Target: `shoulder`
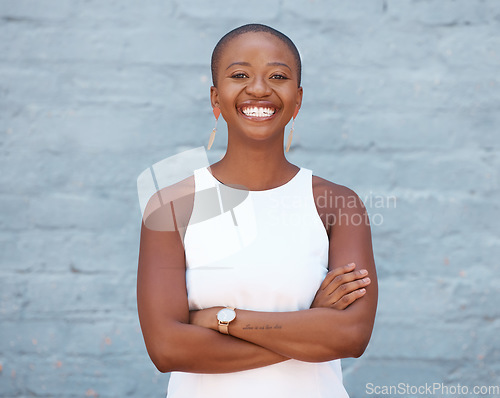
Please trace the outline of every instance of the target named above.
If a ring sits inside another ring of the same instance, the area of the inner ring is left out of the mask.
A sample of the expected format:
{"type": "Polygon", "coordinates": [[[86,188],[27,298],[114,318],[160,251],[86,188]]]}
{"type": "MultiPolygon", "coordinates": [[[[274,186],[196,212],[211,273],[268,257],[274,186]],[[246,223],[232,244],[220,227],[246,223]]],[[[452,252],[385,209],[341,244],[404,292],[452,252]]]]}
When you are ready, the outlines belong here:
{"type": "Polygon", "coordinates": [[[343,185],[337,184],[318,176],[312,175],[312,181],[315,203],[321,205],[331,210],[336,209],[341,209],[347,207],[351,207],[356,204],[362,205],[361,199],[359,197],[353,190],[343,185]]]}
{"type": "Polygon", "coordinates": [[[334,228],[338,228],[347,225],[361,224],[367,217],[366,211],[363,203],[355,191],[343,185],[337,184],[320,177],[312,175],[313,194],[316,208],[321,219],[329,236],[334,228]]]}

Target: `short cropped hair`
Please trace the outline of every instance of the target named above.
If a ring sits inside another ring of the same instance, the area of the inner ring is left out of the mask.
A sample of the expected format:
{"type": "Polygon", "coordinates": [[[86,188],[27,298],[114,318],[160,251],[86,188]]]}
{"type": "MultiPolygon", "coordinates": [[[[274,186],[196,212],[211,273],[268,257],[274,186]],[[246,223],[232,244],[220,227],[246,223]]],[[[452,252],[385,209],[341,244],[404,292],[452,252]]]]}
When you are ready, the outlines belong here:
{"type": "Polygon", "coordinates": [[[292,53],[295,60],[298,76],[298,85],[300,88],[301,78],[301,60],[300,55],[295,45],[290,38],[277,30],[266,25],[260,24],[247,24],[232,30],[223,36],[216,45],[212,53],[211,62],[212,82],[215,87],[217,84],[217,76],[220,58],[224,48],[231,40],[243,34],[251,32],[263,32],[268,33],[276,37],[284,43],[292,53]]]}

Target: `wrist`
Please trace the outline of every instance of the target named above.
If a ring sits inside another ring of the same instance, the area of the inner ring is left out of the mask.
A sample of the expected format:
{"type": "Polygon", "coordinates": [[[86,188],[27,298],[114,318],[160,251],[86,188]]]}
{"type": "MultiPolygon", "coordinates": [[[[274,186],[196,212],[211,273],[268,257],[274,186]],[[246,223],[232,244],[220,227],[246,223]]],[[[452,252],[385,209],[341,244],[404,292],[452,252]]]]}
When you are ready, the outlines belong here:
{"type": "Polygon", "coordinates": [[[208,327],[213,330],[219,332],[219,328],[217,316],[218,312],[224,308],[226,308],[222,306],[218,306],[216,307],[212,307],[210,312],[209,317],[208,327]]]}
{"type": "Polygon", "coordinates": [[[210,307],[205,309],[195,310],[191,310],[189,314],[190,315],[189,320],[190,324],[205,328],[215,330],[213,331],[218,331],[218,326],[217,315],[218,311],[225,307],[210,307]]]}
{"type": "Polygon", "coordinates": [[[230,335],[229,328],[231,323],[236,317],[236,312],[234,307],[225,307],[217,312],[216,316],[218,331],[223,334],[230,335]]]}

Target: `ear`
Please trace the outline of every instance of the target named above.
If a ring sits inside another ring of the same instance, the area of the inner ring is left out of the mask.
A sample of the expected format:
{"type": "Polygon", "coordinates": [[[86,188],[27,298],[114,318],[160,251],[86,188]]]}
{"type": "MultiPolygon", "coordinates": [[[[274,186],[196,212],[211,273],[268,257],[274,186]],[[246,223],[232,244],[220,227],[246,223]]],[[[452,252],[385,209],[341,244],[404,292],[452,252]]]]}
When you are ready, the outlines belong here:
{"type": "Polygon", "coordinates": [[[298,87],[297,94],[296,105],[296,109],[293,117],[295,118],[297,116],[298,112],[301,107],[302,100],[303,96],[303,89],[302,87],[298,87]]]}
{"type": "Polygon", "coordinates": [[[210,89],[210,97],[212,108],[219,107],[219,103],[218,92],[217,88],[215,86],[211,86],[210,89]]]}

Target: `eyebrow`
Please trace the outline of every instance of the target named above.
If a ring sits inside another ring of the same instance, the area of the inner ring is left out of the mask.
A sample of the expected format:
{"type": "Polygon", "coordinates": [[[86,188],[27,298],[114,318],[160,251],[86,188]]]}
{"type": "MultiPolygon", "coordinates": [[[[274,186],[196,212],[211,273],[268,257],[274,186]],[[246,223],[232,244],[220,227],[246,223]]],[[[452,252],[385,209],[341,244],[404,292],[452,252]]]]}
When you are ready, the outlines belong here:
{"type": "MultiPolygon", "coordinates": [[[[291,71],[291,69],[287,64],[279,62],[270,62],[266,65],[269,66],[283,66],[287,68],[291,71]]],[[[248,62],[234,62],[227,67],[226,70],[235,65],[250,66],[252,65],[248,62]]]]}

